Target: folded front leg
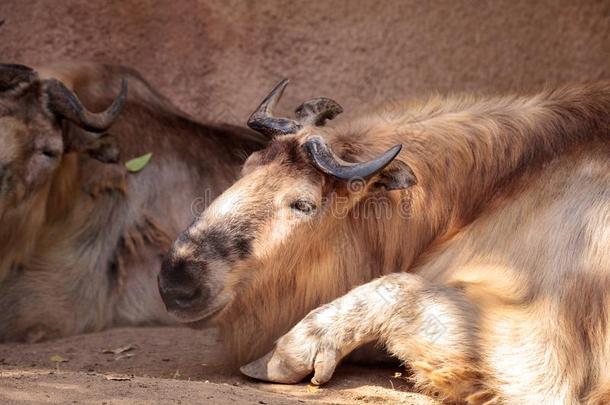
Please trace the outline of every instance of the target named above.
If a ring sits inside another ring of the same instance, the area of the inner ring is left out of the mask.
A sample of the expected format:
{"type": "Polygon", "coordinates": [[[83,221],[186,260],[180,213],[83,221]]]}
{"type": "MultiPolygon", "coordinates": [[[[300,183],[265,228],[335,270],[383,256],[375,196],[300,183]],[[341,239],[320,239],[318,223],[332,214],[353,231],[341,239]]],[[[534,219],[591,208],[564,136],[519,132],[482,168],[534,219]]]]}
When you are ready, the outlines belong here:
{"type": "Polygon", "coordinates": [[[264,357],[241,368],[242,372],[251,377],[263,380],[284,383],[296,383],[314,371],[311,383],[323,384],[331,378],[337,364],[355,348],[372,341],[378,341],[402,361],[410,363],[414,369],[416,381],[421,388],[446,398],[463,399],[472,395],[481,395],[485,401],[491,399],[485,391],[481,389],[480,376],[473,364],[476,360],[477,311],[458,288],[433,285],[413,274],[400,273],[383,277],[361,286],[330,303],[312,311],[288,333],[279,339],[274,349],[264,357]]]}
{"type": "Polygon", "coordinates": [[[371,296],[371,290],[375,287],[371,284],[367,284],[328,304],[313,310],[288,333],[279,339],[274,350],[262,358],[241,368],[242,372],[251,377],[263,380],[284,383],[296,383],[315,370],[315,374],[311,381],[315,384],[323,384],[330,379],[338,362],[357,347],[377,339],[379,324],[371,313],[371,307],[377,307],[377,312],[381,312],[388,304],[381,295],[371,296]]]}

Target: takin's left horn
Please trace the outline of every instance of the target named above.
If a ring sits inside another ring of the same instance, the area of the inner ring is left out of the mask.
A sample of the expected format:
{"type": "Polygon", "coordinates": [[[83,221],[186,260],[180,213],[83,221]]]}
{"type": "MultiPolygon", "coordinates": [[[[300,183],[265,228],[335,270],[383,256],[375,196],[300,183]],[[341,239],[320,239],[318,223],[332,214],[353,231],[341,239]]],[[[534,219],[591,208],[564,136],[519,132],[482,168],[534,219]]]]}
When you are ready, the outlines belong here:
{"type": "Polygon", "coordinates": [[[257,109],[250,117],[247,124],[250,128],[272,139],[274,136],[295,133],[302,128],[300,124],[294,120],[286,118],[274,117],[273,110],[282,96],[285,89],[289,82],[288,79],[282,79],[272,90],[269,95],[265,98],[257,109]]]}
{"type": "Polygon", "coordinates": [[[322,126],[326,121],[335,117],[343,111],[342,107],[336,102],[327,98],[318,98],[310,100],[304,103],[295,110],[297,120],[273,116],[273,110],[279,101],[289,81],[286,78],[277,84],[256,110],[250,117],[247,124],[250,128],[271,138],[275,136],[295,133],[302,128],[309,125],[322,126]]]}
{"type": "Polygon", "coordinates": [[[396,145],[391,148],[380,156],[367,162],[357,163],[352,163],[346,162],[335,155],[323,138],[316,136],[310,138],[305,142],[304,147],[316,168],[322,172],[342,180],[365,179],[370,178],[382,170],[394,160],[401,150],[402,145],[396,145]]]}
{"type": "Polygon", "coordinates": [[[123,80],[121,84],[121,89],[119,94],[112,103],[105,111],[98,113],[94,113],[86,109],[82,104],[76,94],[69,89],[62,83],[54,79],[47,80],[46,89],[49,99],[49,107],[57,114],[71,121],[80,127],[90,132],[101,133],[108,129],[118,117],[124,105],[127,94],[127,81],[123,80]]]}

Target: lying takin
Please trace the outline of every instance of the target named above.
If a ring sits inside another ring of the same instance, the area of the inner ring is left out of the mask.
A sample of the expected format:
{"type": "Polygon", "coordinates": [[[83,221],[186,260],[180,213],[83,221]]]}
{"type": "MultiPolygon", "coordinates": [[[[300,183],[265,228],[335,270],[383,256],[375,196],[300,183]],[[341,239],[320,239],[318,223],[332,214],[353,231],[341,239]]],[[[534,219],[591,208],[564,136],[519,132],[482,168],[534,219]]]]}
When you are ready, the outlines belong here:
{"type": "Polygon", "coordinates": [[[193,220],[192,209],[201,209],[235,180],[246,156],[264,146],[267,140],[256,132],[243,128],[199,123],[180,111],[150,86],[137,72],[123,67],[78,63],[36,69],[15,65],[0,65],[0,205],[0,340],[18,340],[35,341],[102,329],[110,326],[172,323],[160,298],[156,281],[162,255],[182,229],[193,220]],[[151,162],[139,173],[128,173],[124,165],[125,160],[152,152],[151,162]],[[105,112],[94,114],[82,105],[98,111],[112,104],[105,112]],[[207,194],[199,194],[203,183],[207,194]]]}
{"type": "Polygon", "coordinates": [[[266,381],[296,383],[313,372],[312,383],[321,385],[330,379],[338,363],[356,348],[375,341],[412,369],[416,388],[445,400],[473,403],[597,404],[610,402],[610,81],[565,87],[526,97],[480,98],[432,98],[423,103],[393,103],[327,128],[321,125],[342,110],[329,99],[315,99],[297,108],[297,119],[274,118],[271,113],[287,82],[281,82],[252,116],[250,126],[276,138],[265,150],[253,153],[244,165],[242,178],[226,191],[174,243],[160,273],[160,288],[168,310],[185,323],[209,319],[218,324],[237,361],[246,375],[266,381]]]}

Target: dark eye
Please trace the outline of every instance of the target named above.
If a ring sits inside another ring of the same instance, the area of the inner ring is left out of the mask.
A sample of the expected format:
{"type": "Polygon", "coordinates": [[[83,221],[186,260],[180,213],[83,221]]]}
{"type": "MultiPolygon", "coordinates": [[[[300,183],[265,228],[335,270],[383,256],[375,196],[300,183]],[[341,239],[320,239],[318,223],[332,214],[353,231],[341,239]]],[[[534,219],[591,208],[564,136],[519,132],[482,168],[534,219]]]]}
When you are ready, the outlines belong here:
{"type": "Polygon", "coordinates": [[[51,159],[55,159],[59,157],[59,152],[55,150],[46,148],[42,150],[42,154],[46,157],[51,159]]]}
{"type": "Polygon", "coordinates": [[[296,200],[298,201],[294,201],[291,205],[291,208],[298,211],[308,215],[313,213],[316,209],[316,205],[309,201],[303,200],[296,200]]]}

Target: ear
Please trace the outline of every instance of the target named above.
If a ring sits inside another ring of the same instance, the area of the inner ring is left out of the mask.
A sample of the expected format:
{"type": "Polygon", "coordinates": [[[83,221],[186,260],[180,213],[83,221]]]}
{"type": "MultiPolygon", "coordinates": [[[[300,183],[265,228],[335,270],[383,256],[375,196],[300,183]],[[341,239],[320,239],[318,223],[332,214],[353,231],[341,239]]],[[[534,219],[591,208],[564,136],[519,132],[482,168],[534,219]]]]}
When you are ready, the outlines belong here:
{"type": "Polygon", "coordinates": [[[117,140],[110,135],[107,135],[95,141],[88,146],[86,151],[90,157],[104,163],[117,163],[120,158],[120,151],[117,140]]]}
{"type": "Polygon", "coordinates": [[[63,129],[65,146],[67,151],[72,152],[86,153],[93,158],[104,163],[118,163],[120,152],[116,139],[106,133],[102,135],[89,132],[69,122],[64,121],[63,129]]]}
{"type": "Polygon", "coordinates": [[[372,180],[372,186],[376,189],[384,189],[389,191],[394,190],[400,190],[405,189],[417,184],[417,179],[410,166],[401,160],[394,160],[372,180]]]}

